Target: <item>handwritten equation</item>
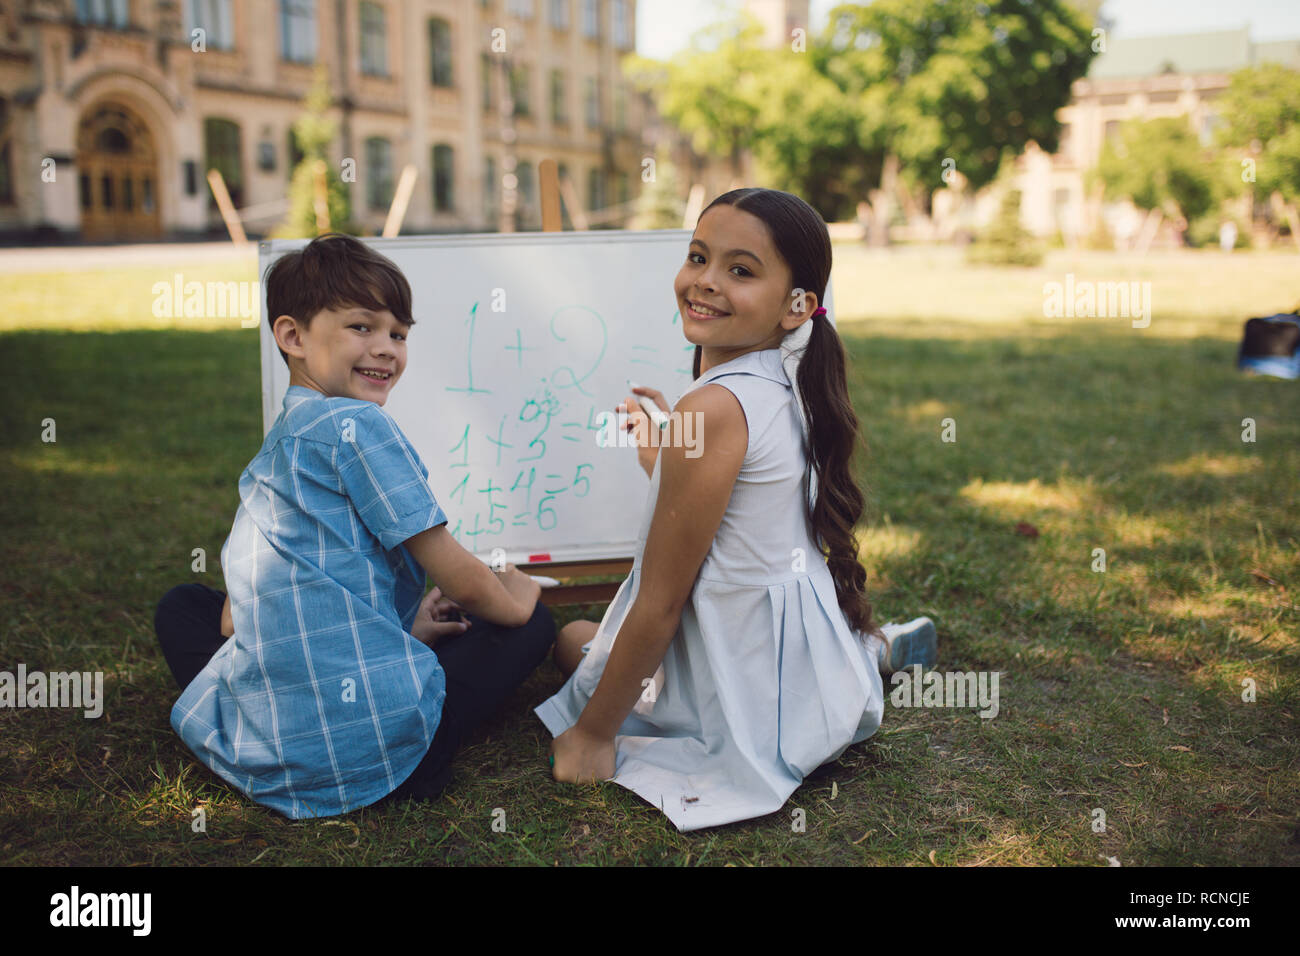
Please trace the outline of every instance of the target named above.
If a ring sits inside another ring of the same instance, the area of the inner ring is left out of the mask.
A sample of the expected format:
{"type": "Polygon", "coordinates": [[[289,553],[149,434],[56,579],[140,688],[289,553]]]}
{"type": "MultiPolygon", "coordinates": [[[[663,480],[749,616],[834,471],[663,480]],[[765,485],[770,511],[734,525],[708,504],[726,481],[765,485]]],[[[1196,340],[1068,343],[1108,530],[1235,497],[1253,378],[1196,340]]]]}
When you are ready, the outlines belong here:
{"type": "MultiPolygon", "coordinates": [[[[545,334],[548,341],[530,345],[526,340],[536,328],[518,325],[507,331],[497,328],[484,336],[481,326],[493,322],[494,314],[481,315],[476,301],[467,314],[463,378],[445,391],[473,396],[492,396],[503,378],[509,379],[512,394],[521,380],[534,383],[521,402],[503,412],[489,432],[478,431],[466,420],[444,451],[456,480],[448,496],[452,535],[469,551],[488,551],[509,529],[532,528],[549,533],[561,524],[568,500],[590,497],[599,481],[597,466],[602,417],[616,402],[597,397],[594,382],[603,364],[610,366],[609,333],[605,319],[595,310],[583,305],[565,305],[550,315],[545,334]],[[546,375],[537,374],[537,365],[546,364],[546,375]],[[542,358],[564,352],[560,360],[542,358]]],[[[682,350],[635,345],[617,359],[619,383],[626,375],[626,366],[647,366],[663,374],[691,374],[691,368],[667,369],[656,354],[662,351],[694,351],[695,346],[687,343],[682,350]]],[[[680,319],[674,310],[672,325],[680,319]]]]}

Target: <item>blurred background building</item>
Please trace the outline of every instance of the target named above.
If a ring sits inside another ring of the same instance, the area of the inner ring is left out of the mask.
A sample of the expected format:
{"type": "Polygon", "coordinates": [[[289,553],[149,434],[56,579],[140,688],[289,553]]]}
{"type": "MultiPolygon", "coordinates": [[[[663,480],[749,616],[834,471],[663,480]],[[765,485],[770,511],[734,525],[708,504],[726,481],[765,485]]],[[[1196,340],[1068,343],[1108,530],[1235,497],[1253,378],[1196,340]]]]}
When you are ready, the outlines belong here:
{"type": "Polygon", "coordinates": [[[364,231],[380,231],[403,165],[415,164],[419,175],[404,226],[406,232],[488,231],[500,226],[500,184],[508,158],[517,162],[518,202],[515,228],[540,228],[536,163],[552,156],[595,225],[622,226],[638,191],[642,156],[662,137],[648,97],[636,93],[620,76],[619,58],[635,48],[636,0],[22,0],[0,4],[0,232],[44,238],[127,239],[225,232],[204,176],[210,167],[220,170],[252,234],[268,230],[283,214],[289,177],[300,155],[292,129],[319,63],[327,68],[340,134],[331,160],[356,159],[357,186],[352,195],[352,217],[364,231]],[[506,27],[507,53],[492,52],[493,29],[506,27]],[[504,123],[500,105],[508,89],[514,104],[504,123]],[[202,29],[202,52],[196,50],[195,29],[202,29]]]}
{"type": "MultiPolygon", "coordinates": [[[[1063,128],[1059,150],[1050,156],[1032,145],[1017,161],[1016,186],[1022,193],[1022,222],[1040,237],[1060,234],[1067,246],[1092,229],[1097,216],[1103,217],[1111,234],[1122,242],[1138,232],[1143,215],[1129,203],[1102,205],[1100,198],[1085,191],[1084,174],[1098,163],[1105,141],[1115,139],[1124,120],[1187,116],[1203,145],[1209,145],[1220,120],[1214,100],[1227,89],[1233,71],[1270,62],[1300,70],[1300,39],[1263,43],[1252,42],[1249,28],[1183,35],[1126,38],[1109,36],[1105,49],[1093,62],[1086,79],[1074,82],[1071,103],[1057,114],[1063,128]]],[[[979,198],[977,218],[985,222],[993,215],[997,200],[989,196],[979,198]]]]}
{"type": "MultiPolygon", "coordinates": [[[[413,163],[419,174],[402,231],[409,233],[541,228],[537,163],[554,157],[567,183],[565,225],[576,204],[589,227],[627,228],[642,187],[643,158],[661,154],[673,160],[681,200],[695,183],[708,198],[754,179],[753,157],[704,158],[656,112],[653,93],[638,93],[621,74],[620,59],[636,49],[636,0],[18,0],[0,3],[0,236],[12,241],[113,240],[224,236],[225,230],[205,178],[208,169],[219,169],[251,235],[265,234],[284,216],[289,179],[301,154],[292,130],[319,63],[327,72],[339,132],[329,158],[336,165],[353,158],[358,177],[351,191],[352,219],[366,233],[381,230],[402,167],[413,163]],[[516,210],[502,212],[503,181],[512,169],[517,179],[516,210]],[[493,50],[503,27],[509,50],[493,50]]],[[[1245,27],[1239,30],[1144,38],[1111,37],[1059,115],[1065,130],[1054,156],[1031,146],[1016,162],[1014,185],[1022,192],[1021,219],[1032,232],[1072,244],[1102,217],[1117,240],[1134,233],[1142,216],[1126,204],[1107,204],[1085,190],[1085,175],[1125,119],[1186,115],[1207,143],[1218,121],[1214,103],[1236,69],[1271,61],[1300,70],[1300,40],[1256,44],[1245,27]]],[[[998,189],[991,186],[966,203],[936,191],[931,214],[903,206],[896,239],[946,239],[990,221],[998,205],[998,189]]],[[[744,7],[761,21],[767,46],[789,45],[792,30],[809,28],[809,0],[746,0],[744,7]]]]}

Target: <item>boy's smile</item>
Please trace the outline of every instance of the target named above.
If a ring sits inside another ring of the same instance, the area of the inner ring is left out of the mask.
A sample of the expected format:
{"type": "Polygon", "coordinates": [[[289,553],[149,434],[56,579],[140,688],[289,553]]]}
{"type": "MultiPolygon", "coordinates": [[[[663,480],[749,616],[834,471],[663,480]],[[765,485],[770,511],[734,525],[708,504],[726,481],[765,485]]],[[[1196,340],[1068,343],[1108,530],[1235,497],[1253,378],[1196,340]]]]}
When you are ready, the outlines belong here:
{"type": "Polygon", "coordinates": [[[790,270],[773,245],[762,220],[752,214],[725,204],[712,207],[698,222],[687,257],[673,284],[687,340],[702,347],[700,373],[751,351],[778,348],[787,333],[805,322],[818,305],[816,294],[807,293],[804,313],[794,312],[796,303],[790,295],[790,270]]]}
{"type": "Polygon", "coordinates": [[[310,388],[332,397],[348,397],[383,405],[406,365],[406,338],[410,327],[403,325],[387,310],[377,312],[362,307],[342,306],[336,309],[324,309],[315,316],[308,327],[303,328],[290,316],[277,316],[275,328],[277,340],[290,358],[290,384],[310,388]]]}

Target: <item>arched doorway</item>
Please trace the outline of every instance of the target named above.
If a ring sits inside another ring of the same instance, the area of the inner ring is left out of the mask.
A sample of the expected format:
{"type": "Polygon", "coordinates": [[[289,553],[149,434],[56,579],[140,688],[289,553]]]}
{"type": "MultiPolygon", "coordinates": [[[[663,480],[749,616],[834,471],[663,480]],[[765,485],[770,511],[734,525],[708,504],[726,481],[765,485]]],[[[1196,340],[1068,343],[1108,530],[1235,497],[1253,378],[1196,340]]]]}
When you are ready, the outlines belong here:
{"type": "Polygon", "coordinates": [[[137,114],[124,104],[114,101],[102,101],[86,111],[79,124],[77,142],[78,187],[83,237],[96,239],[157,238],[161,233],[158,199],[157,153],[152,135],[137,114]]]}

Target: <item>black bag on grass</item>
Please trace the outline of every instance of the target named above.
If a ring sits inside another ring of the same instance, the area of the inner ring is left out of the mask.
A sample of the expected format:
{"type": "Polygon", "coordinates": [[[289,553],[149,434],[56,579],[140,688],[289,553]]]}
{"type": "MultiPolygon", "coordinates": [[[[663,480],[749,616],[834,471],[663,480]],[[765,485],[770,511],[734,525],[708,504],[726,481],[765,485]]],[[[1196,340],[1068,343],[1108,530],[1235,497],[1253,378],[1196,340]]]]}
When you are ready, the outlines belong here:
{"type": "Polygon", "coordinates": [[[1288,379],[1300,379],[1300,314],[1290,313],[1250,319],[1246,322],[1238,357],[1238,369],[1288,379]]]}

